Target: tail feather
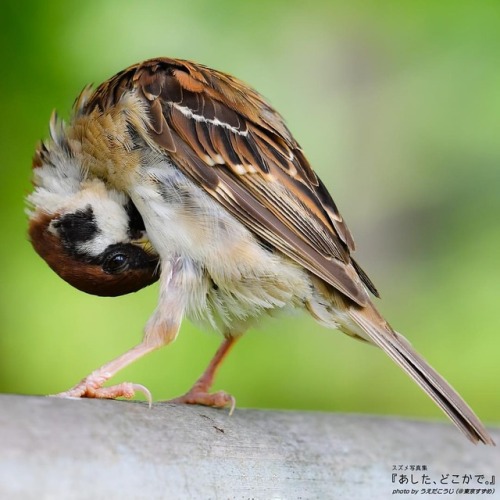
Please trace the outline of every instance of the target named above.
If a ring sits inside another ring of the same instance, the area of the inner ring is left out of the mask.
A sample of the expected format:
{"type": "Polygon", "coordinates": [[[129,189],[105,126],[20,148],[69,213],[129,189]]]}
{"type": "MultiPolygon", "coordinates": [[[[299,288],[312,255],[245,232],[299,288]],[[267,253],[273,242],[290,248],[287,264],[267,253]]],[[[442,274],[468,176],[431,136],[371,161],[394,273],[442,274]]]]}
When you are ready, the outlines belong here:
{"type": "Polygon", "coordinates": [[[474,443],[480,442],[491,445],[495,445],[494,441],[479,419],[472,410],[450,385],[417,353],[403,336],[395,332],[391,328],[376,311],[374,307],[370,305],[362,308],[358,307],[349,307],[349,315],[352,319],[367,335],[370,341],[379,347],[385,352],[429,395],[459,429],[474,443]]]}

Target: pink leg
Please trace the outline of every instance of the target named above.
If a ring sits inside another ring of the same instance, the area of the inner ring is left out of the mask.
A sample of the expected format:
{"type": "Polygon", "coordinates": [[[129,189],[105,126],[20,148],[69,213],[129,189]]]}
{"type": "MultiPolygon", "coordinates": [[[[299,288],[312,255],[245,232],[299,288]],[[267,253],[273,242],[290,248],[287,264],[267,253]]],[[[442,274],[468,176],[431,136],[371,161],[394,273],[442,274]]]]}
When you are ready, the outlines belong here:
{"type": "Polygon", "coordinates": [[[187,297],[187,293],[183,286],[182,264],[180,260],[162,262],[162,270],[160,278],[160,298],[156,309],[145,327],[143,341],[139,344],[115,359],[96,370],[86,377],[78,384],[69,390],[55,395],[60,397],[91,398],[103,398],[114,399],[119,397],[132,398],[137,390],[144,393],[151,405],[152,399],[150,391],[144,386],[127,382],[109,387],[102,386],[119,371],[143,356],[171,342],[176,338],[183,315],[187,297]]]}
{"type": "Polygon", "coordinates": [[[222,362],[238,338],[239,337],[231,337],[224,340],[218,349],[207,368],[201,376],[187,393],[177,398],[170,400],[170,402],[186,404],[197,404],[207,406],[211,406],[221,408],[230,405],[230,415],[233,413],[236,402],[233,396],[223,391],[219,391],[215,393],[208,393],[213,384],[216,373],[222,362]]]}
{"type": "Polygon", "coordinates": [[[120,397],[130,398],[134,397],[136,391],[142,392],[146,397],[151,407],[152,399],[150,391],[145,387],[141,385],[127,382],[109,387],[102,387],[106,381],[113,377],[116,373],[136,360],[161,346],[157,344],[150,344],[143,342],[117,358],[94,371],[86,377],[79,383],[67,391],[56,394],[57,397],[92,398],[101,398],[114,399],[120,397]]]}

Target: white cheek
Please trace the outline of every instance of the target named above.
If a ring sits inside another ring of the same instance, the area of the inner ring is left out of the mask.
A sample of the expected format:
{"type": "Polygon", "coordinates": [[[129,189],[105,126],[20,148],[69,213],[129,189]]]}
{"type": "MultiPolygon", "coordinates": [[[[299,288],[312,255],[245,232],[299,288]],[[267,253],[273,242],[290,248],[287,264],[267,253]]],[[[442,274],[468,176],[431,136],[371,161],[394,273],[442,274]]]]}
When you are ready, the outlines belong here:
{"type": "MultiPolygon", "coordinates": [[[[90,205],[99,232],[90,240],[77,245],[79,252],[92,256],[99,256],[111,245],[130,241],[128,215],[124,207],[127,201],[126,196],[113,190],[108,190],[101,181],[94,180],[92,181],[85,181],[79,184],[79,189],[76,193],[68,194],[64,197],[56,197],[52,192],[50,198],[52,202],[52,213],[57,213],[62,215],[86,210],[90,205]]],[[[48,228],[52,233],[57,234],[57,229],[52,225],[48,228]]],[[[42,206],[46,209],[47,203],[42,206]]],[[[33,193],[30,198],[34,197],[33,193]]]]}
{"type": "Polygon", "coordinates": [[[103,252],[111,245],[129,241],[130,237],[128,233],[128,217],[122,205],[108,198],[96,198],[98,199],[90,200],[94,214],[95,220],[97,221],[99,232],[91,241],[83,243],[78,247],[83,251],[94,256],[98,256],[103,252]]]}
{"type": "Polygon", "coordinates": [[[109,246],[117,242],[105,234],[100,234],[88,242],[82,243],[77,245],[79,252],[88,255],[92,256],[97,257],[103,253],[109,246]]]}

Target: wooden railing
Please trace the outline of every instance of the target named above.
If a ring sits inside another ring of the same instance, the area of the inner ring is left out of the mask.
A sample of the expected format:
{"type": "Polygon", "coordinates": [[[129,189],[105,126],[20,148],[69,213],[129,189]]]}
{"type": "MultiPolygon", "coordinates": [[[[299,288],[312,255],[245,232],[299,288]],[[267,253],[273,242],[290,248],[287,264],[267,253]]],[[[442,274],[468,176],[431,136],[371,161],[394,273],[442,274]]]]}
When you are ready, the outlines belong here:
{"type": "MultiPolygon", "coordinates": [[[[167,403],[155,403],[151,409],[144,403],[136,402],[89,400],[64,400],[58,398],[0,395],[0,499],[7,499],[289,499],[364,499],[437,498],[441,499],[478,497],[472,494],[458,493],[459,488],[495,488],[495,494],[482,493],[479,498],[498,498],[497,485],[485,485],[496,474],[500,477],[500,453],[498,448],[470,444],[452,425],[373,416],[304,412],[237,409],[230,418],[227,411],[194,406],[178,406],[167,403]],[[442,492],[451,488],[455,490],[454,494],[442,492]],[[425,493],[424,489],[434,489],[435,493],[425,493]]],[[[500,444],[500,429],[492,429],[493,436],[500,444]]]]}

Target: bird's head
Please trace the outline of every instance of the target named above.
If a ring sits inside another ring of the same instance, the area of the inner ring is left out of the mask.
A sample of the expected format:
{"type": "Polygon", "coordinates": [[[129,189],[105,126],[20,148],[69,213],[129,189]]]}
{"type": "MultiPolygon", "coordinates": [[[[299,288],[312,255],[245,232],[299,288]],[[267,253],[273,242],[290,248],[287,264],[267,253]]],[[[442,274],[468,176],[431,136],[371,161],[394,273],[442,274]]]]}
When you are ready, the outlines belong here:
{"type": "Polygon", "coordinates": [[[159,259],[148,239],[142,218],[131,201],[126,195],[106,186],[99,178],[87,179],[84,170],[78,165],[69,148],[59,143],[53,137],[51,142],[40,145],[35,156],[33,173],[34,191],[27,199],[29,206],[29,236],[35,250],[59,276],[76,288],[90,294],[104,296],[117,296],[137,291],[155,282],[159,276],[159,259]]]}

